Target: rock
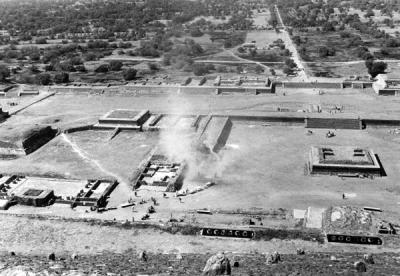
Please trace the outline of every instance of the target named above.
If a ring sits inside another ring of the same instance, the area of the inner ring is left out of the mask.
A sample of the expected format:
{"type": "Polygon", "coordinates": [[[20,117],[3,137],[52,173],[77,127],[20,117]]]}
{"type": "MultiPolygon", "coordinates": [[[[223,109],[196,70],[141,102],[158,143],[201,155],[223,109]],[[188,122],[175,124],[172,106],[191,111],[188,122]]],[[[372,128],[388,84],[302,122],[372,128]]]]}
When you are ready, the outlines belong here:
{"type": "Polygon", "coordinates": [[[142,251],[138,254],[140,255],[138,256],[140,260],[145,261],[147,261],[147,256],[146,251],[142,251]]]}
{"type": "Polygon", "coordinates": [[[233,266],[237,268],[238,266],[239,268],[239,257],[238,256],[234,256],[233,259],[233,266]]]}
{"type": "Polygon", "coordinates": [[[279,263],[277,262],[281,261],[281,259],[280,254],[276,251],[272,253],[267,256],[267,260],[266,261],[267,265],[279,263]]]}
{"type": "Polygon", "coordinates": [[[11,256],[15,256],[16,255],[15,252],[11,251],[10,254],[11,256]]]}
{"type": "Polygon", "coordinates": [[[55,255],[56,254],[52,253],[48,255],[48,259],[54,261],[55,259],[55,255]]]}
{"type": "Polygon", "coordinates": [[[202,275],[206,276],[223,275],[231,275],[231,268],[229,259],[226,257],[224,253],[220,252],[215,255],[211,256],[207,261],[205,267],[204,267],[202,275]]]}
{"type": "Polygon", "coordinates": [[[370,253],[366,254],[364,254],[363,259],[365,263],[370,264],[374,264],[374,259],[372,254],[370,253]]]}
{"type": "Polygon", "coordinates": [[[331,261],[337,261],[337,258],[336,257],[332,255],[330,258],[331,261]]]}
{"type": "Polygon", "coordinates": [[[358,261],[354,263],[354,268],[355,268],[357,272],[365,272],[367,271],[366,266],[366,264],[362,261],[358,261]]]}
{"type": "Polygon", "coordinates": [[[305,250],[302,248],[297,248],[296,250],[296,254],[299,255],[305,255],[305,250]]]}
{"type": "Polygon", "coordinates": [[[182,260],[183,258],[181,254],[179,252],[176,256],[177,261],[178,260],[182,260]]]}
{"type": "Polygon", "coordinates": [[[71,259],[74,260],[78,259],[78,255],[75,253],[74,252],[71,256],[71,259]]]}

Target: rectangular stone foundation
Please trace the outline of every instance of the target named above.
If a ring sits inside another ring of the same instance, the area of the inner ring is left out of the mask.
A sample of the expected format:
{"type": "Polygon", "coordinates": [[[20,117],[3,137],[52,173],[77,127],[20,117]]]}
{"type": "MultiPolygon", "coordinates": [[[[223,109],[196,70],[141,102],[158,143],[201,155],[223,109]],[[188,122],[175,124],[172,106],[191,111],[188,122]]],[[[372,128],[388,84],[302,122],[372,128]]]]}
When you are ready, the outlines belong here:
{"type": "Polygon", "coordinates": [[[312,147],[309,156],[309,170],[311,174],[363,174],[369,175],[382,176],[383,169],[378,161],[374,152],[370,149],[353,147],[331,146],[323,146],[319,147],[312,147]]]}

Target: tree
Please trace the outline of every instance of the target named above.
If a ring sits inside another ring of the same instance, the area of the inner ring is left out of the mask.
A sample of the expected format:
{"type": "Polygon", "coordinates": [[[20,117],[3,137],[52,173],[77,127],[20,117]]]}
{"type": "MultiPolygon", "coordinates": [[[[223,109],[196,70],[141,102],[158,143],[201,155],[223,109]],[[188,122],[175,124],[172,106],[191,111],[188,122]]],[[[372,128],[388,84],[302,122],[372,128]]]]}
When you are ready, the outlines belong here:
{"type": "Polygon", "coordinates": [[[123,74],[123,78],[127,81],[133,80],[135,79],[137,74],[137,70],[133,68],[129,68],[129,69],[124,70],[123,74]]]}
{"type": "Polygon", "coordinates": [[[69,82],[69,74],[65,72],[60,72],[56,74],[55,74],[54,78],[54,82],[58,84],[61,83],[65,83],[69,82]]]}
{"type": "Polygon", "coordinates": [[[296,67],[297,67],[297,66],[293,59],[287,58],[285,61],[285,65],[290,69],[292,69],[296,67]]]}
{"type": "Polygon", "coordinates": [[[293,70],[287,66],[285,66],[283,70],[283,74],[284,73],[287,75],[289,75],[293,73],[293,70]]]}
{"type": "Polygon", "coordinates": [[[301,40],[300,36],[296,35],[295,37],[294,35],[292,39],[294,43],[298,46],[301,44],[301,40]]]}
{"type": "Polygon", "coordinates": [[[10,75],[10,71],[8,67],[4,65],[0,65],[0,81],[5,81],[10,75]]]}
{"type": "Polygon", "coordinates": [[[36,76],[36,82],[40,85],[49,85],[51,82],[51,75],[47,73],[41,73],[36,76]]]}
{"type": "Polygon", "coordinates": [[[116,60],[112,60],[109,64],[109,69],[113,71],[120,71],[123,65],[124,64],[120,61],[116,60]]]}
{"type": "Polygon", "coordinates": [[[380,61],[376,62],[372,61],[372,63],[368,63],[368,66],[367,66],[369,74],[370,74],[372,78],[374,78],[379,74],[384,73],[387,68],[387,63],[380,61]]]}

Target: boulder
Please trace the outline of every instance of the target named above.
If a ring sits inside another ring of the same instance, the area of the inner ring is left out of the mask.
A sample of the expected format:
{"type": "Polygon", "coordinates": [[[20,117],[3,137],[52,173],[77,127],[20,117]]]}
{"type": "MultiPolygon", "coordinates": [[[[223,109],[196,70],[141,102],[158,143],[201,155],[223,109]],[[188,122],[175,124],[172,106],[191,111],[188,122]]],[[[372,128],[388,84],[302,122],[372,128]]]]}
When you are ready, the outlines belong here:
{"type": "Polygon", "coordinates": [[[141,251],[138,256],[139,260],[146,261],[147,261],[147,256],[146,251],[141,251]]]}
{"type": "Polygon", "coordinates": [[[331,257],[330,255],[330,260],[333,261],[335,261],[336,263],[337,259],[336,257],[332,255],[331,257]]]}
{"type": "Polygon", "coordinates": [[[207,261],[202,274],[204,276],[225,275],[231,275],[231,268],[229,259],[226,257],[224,253],[220,252],[215,255],[211,256],[207,261]]]}
{"type": "Polygon", "coordinates": [[[71,256],[71,259],[74,260],[78,259],[78,255],[75,253],[74,252],[71,256]]]}
{"type": "Polygon", "coordinates": [[[56,254],[52,253],[48,255],[48,259],[52,261],[56,260],[55,259],[55,255],[56,254]]]}
{"type": "Polygon", "coordinates": [[[268,254],[266,261],[267,265],[279,263],[277,262],[281,261],[281,259],[280,254],[276,251],[271,254],[268,254]]]}
{"type": "Polygon", "coordinates": [[[237,268],[238,266],[239,268],[239,257],[235,256],[233,258],[233,267],[237,268]]]}
{"type": "Polygon", "coordinates": [[[296,254],[299,255],[305,255],[305,250],[302,248],[297,248],[296,250],[296,254]]]}
{"type": "Polygon", "coordinates": [[[363,259],[365,263],[370,264],[374,264],[374,259],[372,254],[370,253],[366,254],[364,254],[363,259]]]}
{"type": "Polygon", "coordinates": [[[357,272],[365,272],[367,271],[366,266],[366,264],[362,261],[358,261],[354,263],[354,268],[355,268],[357,272]]]}

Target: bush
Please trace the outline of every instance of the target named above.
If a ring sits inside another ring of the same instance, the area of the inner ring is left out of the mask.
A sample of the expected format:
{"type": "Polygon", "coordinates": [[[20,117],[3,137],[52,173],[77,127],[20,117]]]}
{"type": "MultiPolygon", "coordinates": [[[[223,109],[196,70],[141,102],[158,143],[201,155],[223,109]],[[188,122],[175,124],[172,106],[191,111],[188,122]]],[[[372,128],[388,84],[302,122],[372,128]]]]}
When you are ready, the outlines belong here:
{"type": "Polygon", "coordinates": [[[24,73],[20,75],[19,80],[20,83],[29,84],[34,84],[36,82],[35,77],[34,75],[28,73],[24,73]]]}
{"type": "Polygon", "coordinates": [[[124,64],[120,61],[114,60],[110,62],[109,65],[109,69],[113,71],[120,71],[123,65],[124,64]]]}
{"type": "Polygon", "coordinates": [[[54,78],[54,82],[58,84],[59,83],[68,83],[69,81],[69,74],[65,72],[60,72],[56,74],[55,74],[54,78]]]}
{"type": "Polygon", "coordinates": [[[258,74],[262,73],[263,71],[264,73],[264,69],[261,65],[257,65],[255,68],[255,72],[258,74]]]}
{"type": "Polygon", "coordinates": [[[137,70],[133,68],[130,68],[126,70],[123,73],[123,78],[128,81],[133,80],[135,79],[137,74],[137,70]]]}
{"type": "Polygon", "coordinates": [[[97,60],[97,55],[95,53],[91,52],[87,53],[85,56],[85,60],[88,61],[92,61],[97,60]]]}
{"type": "Polygon", "coordinates": [[[154,71],[158,71],[159,69],[159,67],[157,63],[148,63],[147,65],[149,69],[149,70],[154,71]]]}
{"type": "Polygon", "coordinates": [[[220,65],[216,67],[216,71],[220,73],[224,73],[228,71],[227,70],[226,66],[222,65],[220,65]]]}
{"type": "Polygon", "coordinates": [[[194,64],[193,67],[193,73],[197,76],[201,76],[205,75],[209,73],[209,69],[206,65],[202,64],[194,64]]]}
{"type": "Polygon", "coordinates": [[[72,65],[70,61],[63,61],[65,62],[61,62],[58,66],[58,70],[70,72],[74,72],[76,71],[74,66],[72,65]]]}
{"type": "Polygon", "coordinates": [[[193,37],[200,37],[204,35],[204,34],[199,28],[195,28],[191,30],[190,31],[190,35],[193,37]]]}
{"type": "Polygon", "coordinates": [[[0,81],[5,81],[10,75],[10,71],[8,67],[4,65],[0,65],[0,81]]]}
{"type": "Polygon", "coordinates": [[[101,64],[101,65],[97,67],[94,71],[97,73],[107,73],[110,69],[110,68],[109,64],[101,64]]]}
{"type": "Polygon", "coordinates": [[[85,66],[83,65],[78,65],[75,67],[76,71],[82,72],[86,72],[87,71],[85,66]]]}
{"type": "Polygon", "coordinates": [[[38,38],[35,40],[35,44],[47,44],[47,42],[46,38],[42,37],[43,38],[38,38]]]}
{"type": "Polygon", "coordinates": [[[46,71],[54,71],[55,68],[54,67],[52,64],[47,64],[47,66],[46,64],[44,68],[45,70],[46,71]]]}

